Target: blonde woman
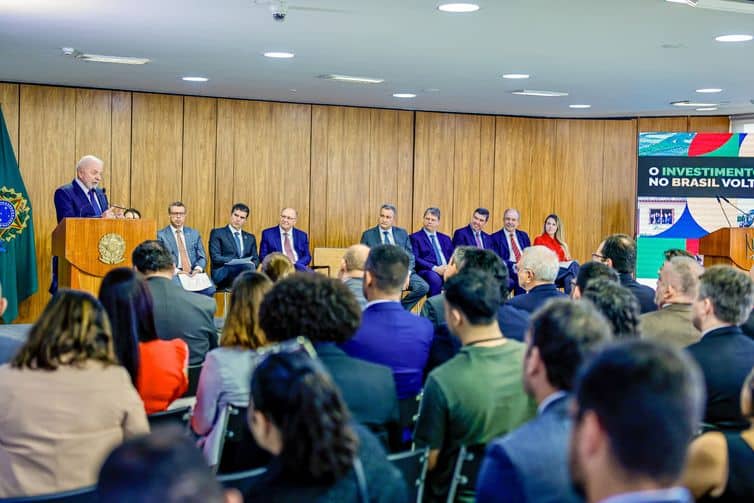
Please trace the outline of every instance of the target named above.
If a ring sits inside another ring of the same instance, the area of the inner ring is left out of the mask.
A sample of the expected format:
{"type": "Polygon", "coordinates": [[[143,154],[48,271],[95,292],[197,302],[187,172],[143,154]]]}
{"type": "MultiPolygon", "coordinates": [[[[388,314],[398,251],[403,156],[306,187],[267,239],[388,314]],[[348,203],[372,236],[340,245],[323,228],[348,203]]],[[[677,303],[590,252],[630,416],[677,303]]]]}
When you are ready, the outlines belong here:
{"type": "Polygon", "coordinates": [[[534,245],[538,245],[545,246],[556,253],[560,262],[565,262],[571,260],[571,256],[567,245],[564,239],[564,232],[562,222],[557,214],[550,214],[545,218],[543,233],[534,239],[534,245]]]}

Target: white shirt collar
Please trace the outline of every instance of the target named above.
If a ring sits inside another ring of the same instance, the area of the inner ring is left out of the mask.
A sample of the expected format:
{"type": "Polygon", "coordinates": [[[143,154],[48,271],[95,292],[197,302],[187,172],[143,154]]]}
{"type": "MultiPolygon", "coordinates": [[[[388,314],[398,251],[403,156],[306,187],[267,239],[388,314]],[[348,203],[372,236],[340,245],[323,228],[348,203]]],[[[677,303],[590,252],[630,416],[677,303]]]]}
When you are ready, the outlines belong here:
{"type": "Polygon", "coordinates": [[[555,401],[567,395],[567,392],[561,390],[553,393],[546,397],[539,405],[537,411],[538,415],[541,415],[550,404],[555,401]]]}
{"type": "MultiPolygon", "coordinates": [[[[77,177],[75,177],[75,181],[82,190],[87,196],[88,198],[89,191],[92,189],[87,188],[85,184],[77,177]]],[[[96,188],[96,186],[92,188],[96,188]]]]}
{"type": "Polygon", "coordinates": [[[383,303],[391,303],[393,302],[398,303],[400,302],[396,300],[384,299],[378,299],[376,300],[370,301],[365,305],[364,310],[365,310],[371,306],[383,303]]]}
{"type": "Polygon", "coordinates": [[[232,234],[239,233],[242,235],[242,230],[237,230],[234,228],[229,224],[228,223],[228,228],[232,234]]]}

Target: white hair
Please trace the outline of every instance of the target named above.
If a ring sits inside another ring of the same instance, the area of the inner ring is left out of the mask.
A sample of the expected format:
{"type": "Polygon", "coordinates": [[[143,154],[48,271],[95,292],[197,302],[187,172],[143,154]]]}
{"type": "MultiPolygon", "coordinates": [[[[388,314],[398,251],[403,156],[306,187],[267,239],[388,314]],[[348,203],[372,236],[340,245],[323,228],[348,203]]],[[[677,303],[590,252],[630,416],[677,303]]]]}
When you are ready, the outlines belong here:
{"type": "Polygon", "coordinates": [[[681,256],[677,256],[667,262],[671,272],[670,284],[675,288],[683,295],[693,298],[697,298],[699,287],[699,278],[705,269],[693,258],[681,256]]]}
{"type": "Polygon", "coordinates": [[[519,270],[527,269],[532,272],[536,280],[551,283],[556,280],[559,269],[559,263],[557,253],[544,246],[537,245],[528,247],[523,250],[519,265],[519,270]]]}
{"type": "Polygon", "coordinates": [[[78,162],[76,166],[77,172],[86,166],[91,163],[96,163],[101,166],[105,165],[103,161],[97,157],[93,155],[84,155],[78,162]]]}

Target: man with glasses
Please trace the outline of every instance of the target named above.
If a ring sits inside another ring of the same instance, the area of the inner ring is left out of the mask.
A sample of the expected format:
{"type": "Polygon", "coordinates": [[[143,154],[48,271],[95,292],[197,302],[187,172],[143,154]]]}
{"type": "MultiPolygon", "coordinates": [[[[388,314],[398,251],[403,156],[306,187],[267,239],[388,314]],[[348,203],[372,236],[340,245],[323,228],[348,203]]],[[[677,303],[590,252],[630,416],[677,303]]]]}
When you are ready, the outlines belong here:
{"type": "Polygon", "coordinates": [[[651,288],[637,282],[634,278],[637,256],[636,242],[629,236],[625,234],[613,234],[603,241],[596,252],[592,254],[592,260],[604,263],[618,272],[621,284],[630,290],[639,302],[642,314],[656,310],[655,299],[655,291],[651,288]]]}
{"type": "Polygon", "coordinates": [[[309,249],[309,242],[307,233],[294,227],[297,220],[297,211],[293,208],[283,208],[281,211],[279,225],[266,229],[262,232],[260,245],[259,256],[261,262],[269,254],[275,252],[283,253],[288,257],[298,271],[309,271],[309,265],[312,258],[309,249]]]}

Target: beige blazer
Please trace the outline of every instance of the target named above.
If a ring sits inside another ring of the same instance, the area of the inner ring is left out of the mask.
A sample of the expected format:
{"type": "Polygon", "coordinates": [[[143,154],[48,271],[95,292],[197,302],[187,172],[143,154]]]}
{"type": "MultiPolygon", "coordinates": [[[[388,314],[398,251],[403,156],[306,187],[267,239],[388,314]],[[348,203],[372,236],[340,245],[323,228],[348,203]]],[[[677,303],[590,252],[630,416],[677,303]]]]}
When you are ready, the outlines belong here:
{"type": "Polygon", "coordinates": [[[81,368],[65,366],[53,371],[12,368],[8,365],[0,365],[0,497],[44,494],[95,485],[100,466],[111,450],[126,438],[149,432],[149,428],[143,405],[124,368],[116,365],[104,366],[97,362],[91,361],[81,368]]]}

